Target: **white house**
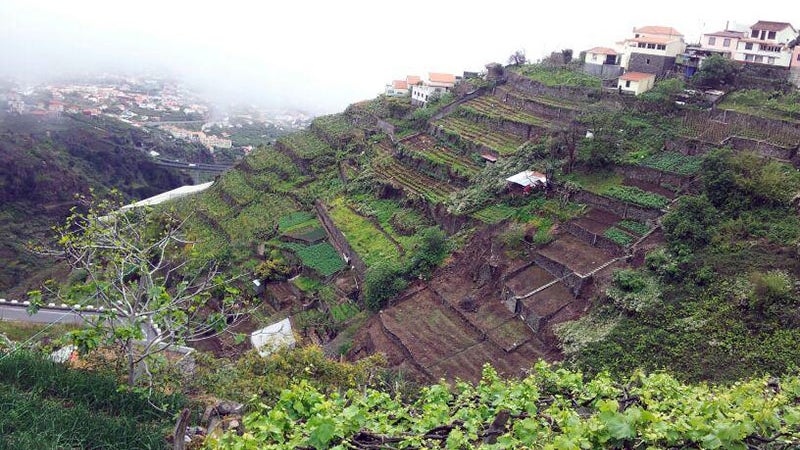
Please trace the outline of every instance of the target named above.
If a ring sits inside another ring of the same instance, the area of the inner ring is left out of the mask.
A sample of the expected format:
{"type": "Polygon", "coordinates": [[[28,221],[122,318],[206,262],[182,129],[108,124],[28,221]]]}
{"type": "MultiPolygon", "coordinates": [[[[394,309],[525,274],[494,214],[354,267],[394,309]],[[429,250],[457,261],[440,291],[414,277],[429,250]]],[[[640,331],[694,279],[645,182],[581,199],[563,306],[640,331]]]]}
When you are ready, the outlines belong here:
{"type": "Polygon", "coordinates": [[[651,89],[655,82],[655,74],[636,72],[628,72],[619,77],[618,83],[618,88],[623,92],[633,93],[635,95],[641,94],[651,89]]]}
{"type": "Polygon", "coordinates": [[[429,73],[428,78],[424,80],[419,84],[412,87],[411,96],[412,104],[417,105],[425,105],[432,95],[439,96],[447,92],[455,86],[456,79],[455,75],[442,73],[429,73]]]}
{"type": "Polygon", "coordinates": [[[742,31],[726,30],[716,32],[703,34],[700,44],[702,49],[718,53],[731,59],[733,54],[736,50],[740,39],[744,39],[746,36],[746,32],[742,31]]]}
{"type": "Polygon", "coordinates": [[[792,60],[792,49],[787,45],[798,37],[798,32],[791,24],[783,22],[760,21],[750,27],[746,37],[739,40],[736,50],[733,55],[733,59],[741,62],[771,65],[783,67],[790,67],[792,60]]]}
{"type": "Polygon", "coordinates": [[[386,85],[385,90],[385,95],[395,97],[403,97],[409,95],[409,88],[408,83],[404,80],[395,80],[390,84],[386,85]]]}
{"type": "Polygon", "coordinates": [[[618,65],[620,60],[620,54],[613,49],[605,47],[595,47],[587,51],[584,60],[585,64],[599,64],[618,65]]]}
{"type": "Polygon", "coordinates": [[[661,75],[673,69],[677,55],[683,53],[686,47],[683,34],[671,27],[659,26],[645,26],[634,29],[634,37],[624,40],[620,53],[622,53],[621,64],[626,70],[633,72],[640,72],[661,75]]]}

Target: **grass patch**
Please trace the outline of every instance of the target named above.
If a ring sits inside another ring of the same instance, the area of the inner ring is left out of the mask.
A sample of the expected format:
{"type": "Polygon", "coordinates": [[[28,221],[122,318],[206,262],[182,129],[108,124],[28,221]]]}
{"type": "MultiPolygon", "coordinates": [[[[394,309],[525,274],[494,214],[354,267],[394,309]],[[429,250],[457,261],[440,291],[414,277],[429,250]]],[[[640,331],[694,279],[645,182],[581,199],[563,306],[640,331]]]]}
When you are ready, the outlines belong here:
{"type": "Polygon", "coordinates": [[[327,242],[320,243],[306,246],[301,244],[293,243],[280,243],[280,246],[292,250],[300,259],[303,265],[316,271],[323,276],[329,276],[344,268],[344,262],[333,246],[327,242]]]}
{"type": "Polygon", "coordinates": [[[647,225],[637,221],[630,219],[625,219],[618,222],[617,226],[641,236],[645,235],[646,233],[650,231],[650,227],[647,225]]]}
{"type": "Polygon", "coordinates": [[[597,78],[580,71],[566,68],[548,67],[536,64],[529,64],[511,68],[511,70],[529,78],[551,87],[559,86],[580,87],[601,88],[601,80],[597,78]]]}
{"type": "Polygon", "coordinates": [[[350,244],[363,260],[368,267],[382,262],[396,262],[400,260],[400,254],[396,246],[389,240],[368,220],[349,209],[343,199],[339,198],[331,203],[330,214],[336,225],[344,234],[350,244]]]}
{"type": "Polygon", "coordinates": [[[298,276],[291,281],[297,288],[303,292],[307,293],[311,293],[315,292],[320,289],[322,285],[320,282],[311,278],[303,276],[298,276]]]}
{"type": "Polygon", "coordinates": [[[679,153],[671,152],[664,152],[649,156],[641,160],[639,164],[643,166],[652,168],[660,171],[673,173],[681,175],[693,175],[699,172],[702,164],[702,157],[688,156],[679,153]]]}
{"type": "Polygon", "coordinates": [[[648,208],[661,209],[665,207],[669,204],[669,199],[659,194],[646,191],[634,186],[612,186],[603,192],[607,196],[633,204],[648,208]]]}
{"type": "Polygon", "coordinates": [[[45,339],[51,340],[62,337],[69,332],[81,328],[77,325],[65,324],[50,325],[46,324],[33,323],[5,320],[0,320],[0,334],[4,335],[11,340],[17,342],[25,341],[36,336],[38,341],[45,339]]]}
{"type": "Polygon", "coordinates": [[[630,235],[616,227],[611,227],[606,230],[603,234],[605,237],[622,246],[628,246],[633,242],[634,238],[630,235]]]}
{"type": "Polygon", "coordinates": [[[278,219],[278,224],[280,232],[286,232],[292,229],[297,228],[310,222],[316,223],[316,217],[313,213],[306,211],[299,211],[283,216],[278,219]]]}

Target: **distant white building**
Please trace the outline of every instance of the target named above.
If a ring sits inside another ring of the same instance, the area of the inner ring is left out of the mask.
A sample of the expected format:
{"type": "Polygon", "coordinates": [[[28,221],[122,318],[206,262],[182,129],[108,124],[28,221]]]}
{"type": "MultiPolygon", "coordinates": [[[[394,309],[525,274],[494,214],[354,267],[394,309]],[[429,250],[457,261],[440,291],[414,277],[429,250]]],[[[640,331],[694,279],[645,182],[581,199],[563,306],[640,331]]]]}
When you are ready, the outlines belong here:
{"type": "Polygon", "coordinates": [[[395,80],[390,84],[386,85],[384,93],[388,96],[397,97],[403,97],[409,95],[409,88],[408,83],[404,80],[395,80]]]}
{"type": "Polygon", "coordinates": [[[447,92],[455,86],[456,80],[455,75],[442,73],[429,73],[428,79],[423,80],[421,84],[413,86],[411,93],[412,104],[417,105],[425,105],[430,100],[432,96],[441,95],[447,92]]]}

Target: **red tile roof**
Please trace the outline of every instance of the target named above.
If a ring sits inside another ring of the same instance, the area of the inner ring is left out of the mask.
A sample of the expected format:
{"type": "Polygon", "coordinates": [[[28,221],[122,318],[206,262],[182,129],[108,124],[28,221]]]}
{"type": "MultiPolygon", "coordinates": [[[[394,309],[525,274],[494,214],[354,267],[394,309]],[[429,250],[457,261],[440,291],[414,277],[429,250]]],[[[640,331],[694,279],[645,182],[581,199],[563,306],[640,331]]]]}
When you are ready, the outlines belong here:
{"type": "Polygon", "coordinates": [[[441,73],[429,73],[429,81],[435,83],[455,83],[455,75],[451,74],[441,73]]]}
{"type": "Polygon", "coordinates": [[[416,85],[421,83],[421,77],[408,75],[406,78],[406,81],[408,85],[416,85]]]}
{"type": "Polygon", "coordinates": [[[661,44],[667,44],[673,42],[677,40],[677,38],[659,37],[641,37],[639,38],[632,39],[629,41],[636,42],[646,43],[661,44]]]}
{"type": "Polygon", "coordinates": [[[759,21],[750,27],[752,29],[759,30],[763,30],[776,32],[781,31],[789,27],[794,31],[794,27],[789,23],[783,22],[759,21]]]}
{"type": "Polygon", "coordinates": [[[641,81],[649,78],[653,78],[656,76],[653,74],[637,72],[628,72],[624,74],[618,79],[625,81],[641,81]]]}
{"type": "Polygon", "coordinates": [[[610,48],[604,47],[596,47],[586,51],[588,52],[586,53],[602,54],[607,55],[617,55],[618,53],[614,50],[610,48]]]}
{"type": "Polygon", "coordinates": [[[636,28],[634,33],[654,34],[676,36],[684,36],[679,31],[671,27],[657,26],[643,26],[645,27],[636,28]]]}
{"type": "Polygon", "coordinates": [[[731,38],[741,38],[745,36],[746,32],[733,31],[729,30],[725,30],[712,33],[707,33],[704,35],[711,36],[731,38]]]}
{"type": "Polygon", "coordinates": [[[392,83],[392,87],[395,89],[408,89],[408,84],[406,81],[402,80],[394,80],[392,83]]]}

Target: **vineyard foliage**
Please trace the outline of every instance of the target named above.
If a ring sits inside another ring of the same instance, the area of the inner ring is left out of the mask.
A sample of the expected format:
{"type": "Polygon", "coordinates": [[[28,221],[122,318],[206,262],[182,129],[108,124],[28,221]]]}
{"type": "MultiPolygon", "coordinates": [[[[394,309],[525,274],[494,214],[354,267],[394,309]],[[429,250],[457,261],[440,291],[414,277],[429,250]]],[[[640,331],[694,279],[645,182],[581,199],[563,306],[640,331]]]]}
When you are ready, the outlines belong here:
{"type": "Polygon", "coordinates": [[[800,379],[796,376],[756,379],[727,386],[687,385],[664,373],[645,374],[638,371],[622,383],[603,373],[587,379],[581,374],[539,362],[525,379],[502,380],[491,367],[485,366],[481,383],[436,384],[422,389],[417,400],[408,402],[387,393],[369,389],[323,394],[304,380],[283,392],[273,408],[263,404],[243,419],[246,430],[242,435],[230,433],[208,443],[208,448],[255,449],[326,448],[342,449],[351,448],[540,448],[544,449],[617,448],[790,449],[800,446],[800,379]]]}

